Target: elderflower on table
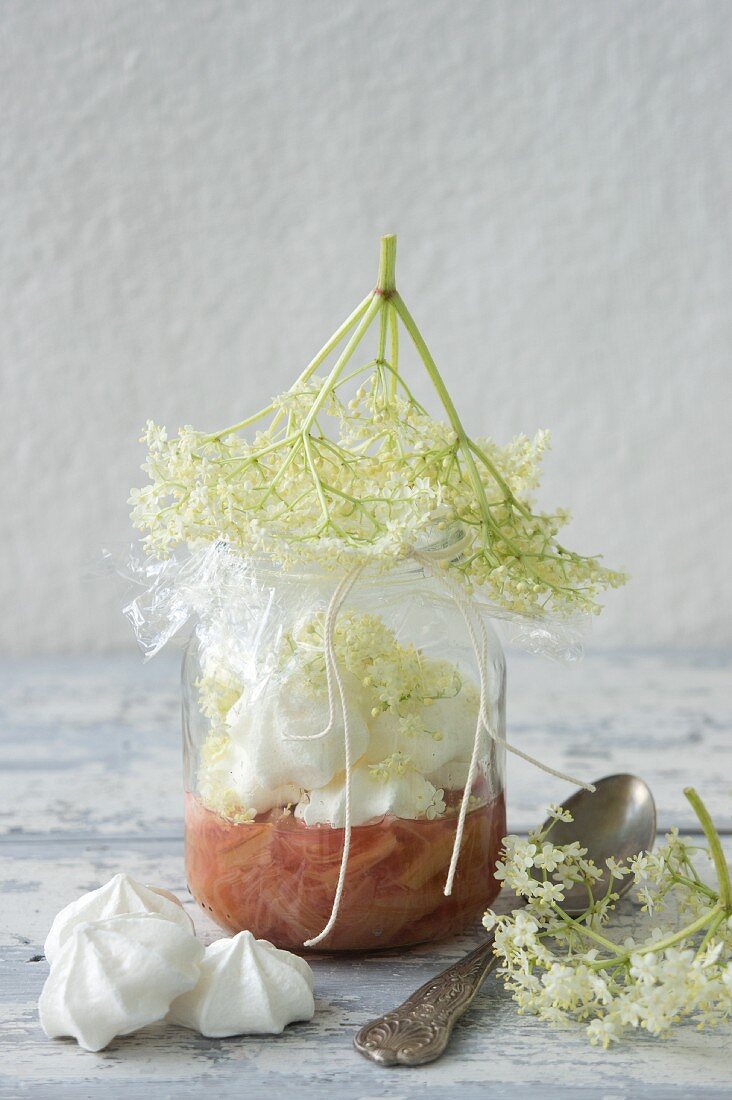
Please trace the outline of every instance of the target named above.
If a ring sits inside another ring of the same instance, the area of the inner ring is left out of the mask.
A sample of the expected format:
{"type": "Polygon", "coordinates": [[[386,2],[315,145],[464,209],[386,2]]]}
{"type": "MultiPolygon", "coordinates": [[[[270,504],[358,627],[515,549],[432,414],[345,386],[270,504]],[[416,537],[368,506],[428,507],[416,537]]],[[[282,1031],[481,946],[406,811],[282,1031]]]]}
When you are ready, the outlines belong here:
{"type": "MultiPolygon", "coordinates": [[[[704,806],[694,790],[684,792],[699,816],[709,847],[701,847],[671,831],[656,853],[639,853],[624,865],[610,856],[603,871],[592,862],[580,844],[554,845],[548,838],[553,824],[525,839],[508,835],[495,875],[525,901],[525,907],[502,917],[489,910],[482,923],[494,936],[494,951],[501,963],[499,973],[522,1013],[533,1014],[551,1024],[584,1023],[589,1042],[607,1047],[630,1029],[641,1029],[659,1037],[684,1018],[702,1025],[719,1023],[732,1015],[732,888],[718,835],[704,806]],[[619,898],[616,883],[631,874],[646,912],[664,911],[689,918],[683,927],[653,928],[645,941],[638,942],[630,936],[621,944],[608,938],[605,927],[619,898]],[[565,886],[584,882],[589,893],[600,879],[606,879],[605,891],[580,914],[571,915],[562,908],[565,886]],[[693,860],[700,851],[713,861],[719,882],[716,890],[704,882],[693,860]]],[[[572,821],[570,813],[560,807],[551,807],[550,820],[572,821]]]]}

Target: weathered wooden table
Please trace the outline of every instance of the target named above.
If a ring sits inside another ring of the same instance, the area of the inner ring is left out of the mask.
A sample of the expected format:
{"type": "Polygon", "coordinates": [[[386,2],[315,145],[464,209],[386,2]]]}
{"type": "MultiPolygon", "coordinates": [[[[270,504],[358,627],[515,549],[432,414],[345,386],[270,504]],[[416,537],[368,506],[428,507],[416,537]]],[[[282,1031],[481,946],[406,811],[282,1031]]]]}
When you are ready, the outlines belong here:
{"type": "MultiPolygon", "coordinates": [[[[731,1029],[701,1032],[685,1026],[666,1042],[640,1035],[606,1052],[589,1047],[580,1029],[552,1030],[530,1018],[519,1018],[509,998],[492,978],[455,1032],[450,1050],[440,1062],[418,1069],[376,1067],[353,1052],[351,1038],[361,1023],[399,1002],[409,992],[476,942],[478,934],[408,954],[314,959],[317,1013],[312,1023],[293,1026],[282,1037],[209,1040],[182,1029],[162,1025],[117,1041],[98,1055],[82,1051],[72,1040],[48,1041],[40,1029],[35,1005],[48,970],[41,946],[53,915],[62,905],[121,870],[174,889],[185,902],[206,942],[218,933],[187,897],[182,860],[177,669],[163,657],[146,666],[132,656],[125,659],[9,663],[0,667],[0,842],[3,859],[0,886],[0,1001],[2,1005],[0,1097],[57,1100],[104,1096],[105,1100],[243,1096],[347,1097],[352,1100],[433,1096],[459,1098],[585,1096],[605,1100],[635,1097],[732,1097],[731,1029]]],[[[627,769],[644,776],[656,793],[660,827],[694,825],[681,788],[691,782],[699,788],[719,822],[732,833],[732,659],[728,654],[610,654],[589,656],[581,665],[565,667],[518,655],[509,660],[510,735],[521,747],[572,773],[591,778],[627,769]]],[[[518,833],[541,819],[546,803],[567,796],[568,788],[518,761],[509,762],[509,827],[518,833]]],[[[622,920],[630,924],[636,915],[628,901],[622,920]]]]}

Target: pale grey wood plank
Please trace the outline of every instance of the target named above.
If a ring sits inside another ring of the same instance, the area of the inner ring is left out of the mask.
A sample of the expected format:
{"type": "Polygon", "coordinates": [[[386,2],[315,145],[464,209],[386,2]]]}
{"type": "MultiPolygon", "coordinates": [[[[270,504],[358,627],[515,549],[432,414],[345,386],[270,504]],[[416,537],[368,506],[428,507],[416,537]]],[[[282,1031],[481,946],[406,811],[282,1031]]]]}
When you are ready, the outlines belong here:
{"type": "MultiPolygon", "coordinates": [[[[685,785],[697,786],[720,828],[732,829],[732,654],[687,652],[637,653],[618,652],[591,653],[581,662],[569,666],[520,655],[509,660],[509,734],[524,751],[584,780],[618,772],[634,772],[649,782],[657,802],[660,829],[697,827],[696,820],[682,793],[685,785]]],[[[569,788],[519,760],[509,767],[508,803],[511,828],[521,831],[540,819],[548,800],[562,800],[569,788]]]]}
{"type": "Polygon", "coordinates": [[[126,658],[24,661],[0,664],[0,729],[3,744],[0,774],[0,833],[121,834],[179,835],[181,824],[180,705],[176,662],[164,657],[147,665],[134,655],[126,658]]]}

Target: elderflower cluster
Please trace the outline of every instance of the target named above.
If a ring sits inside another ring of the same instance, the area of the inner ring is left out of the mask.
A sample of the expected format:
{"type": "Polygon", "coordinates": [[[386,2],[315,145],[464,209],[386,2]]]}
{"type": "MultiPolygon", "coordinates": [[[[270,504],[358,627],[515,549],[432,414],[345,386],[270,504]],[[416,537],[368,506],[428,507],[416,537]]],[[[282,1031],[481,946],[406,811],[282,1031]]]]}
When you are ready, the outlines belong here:
{"type": "Polygon", "coordinates": [[[494,934],[494,951],[501,963],[499,973],[522,1013],[535,1015],[551,1024],[583,1023],[591,1043],[607,1047],[629,1029],[642,1029],[655,1036],[666,1034],[673,1024],[689,1018],[699,1026],[716,1024],[732,1015],[732,892],[717,833],[695,791],[686,794],[701,807],[700,818],[708,838],[709,850],[682,838],[673,829],[656,853],[640,853],[624,865],[611,858],[600,869],[578,842],[555,846],[550,838],[553,819],[572,820],[565,809],[552,807],[552,824],[527,838],[507,836],[496,876],[524,902],[524,907],[502,917],[488,910],[483,925],[494,934]],[[617,883],[630,876],[647,912],[664,909],[675,924],[667,928],[653,927],[644,939],[626,938],[621,944],[610,939],[605,927],[618,901],[617,883]],[[713,858],[720,881],[716,890],[704,882],[693,859],[700,853],[713,858]],[[568,912],[564,905],[568,889],[586,891],[588,902],[583,912],[568,912]]]}
{"type": "MultiPolygon", "coordinates": [[[[443,737],[440,729],[432,730],[425,710],[439,700],[449,700],[461,695],[466,705],[477,712],[478,694],[474,684],[464,682],[457,666],[448,661],[429,657],[414,644],[400,642],[392,629],[377,615],[349,610],[341,615],[334,631],[334,650],[338,664],[358,682],[370,716],[388,713],[396,719],[399,738],[408,739],[427,734],[437,742],[443,737]]],[[[323,642],[324,614],[318,612],[283,636],[277,658],[280,673],[297,674],[299,684],[316,697],[326,695],[326,674],[323,642]]],[[[232,708],[245,692],[245,685],[223,653],[212,652],[208,646],[202,674],[197,681],[199,709],[212,723],[213,728],[224,721],[232,708]]]]}
{"type": "Polygon", "coordinates": [[[165,558],[179,543],[191,547],[221,539],[241,555],[269,554],[286,566],[307,559],[338,568],[359,561],[387,569],[452,525],[462,531],[461,553],[449,566],[469,586],[479,586],[488,597],[513,612],[566,614],[598,610],[597,593],[624,583],[623,575],[603,567],[598,559],[569,552],[556,537],[569,518],[564,510],[546,513],[532,509],[531,495],[539,483],[541,459],[550,439],[544,431],[531,440],[521,435],[504,447],[489,439],[468,439],[426,349],[415,341],[450,422],[433,418],[413,396],[399,370],[395,338],[387,357],[385,332],[388,324],[396,335],[397,316],[383,300],[379,355],[364,367],[345,373],[337,366],[325,380],[310,371],[262,412],[212,435],[185,426],[171,439],[164,429],[149,421],[145,432],[147,485],[131,492],[132,520],[150,553],[165,558]]]}
{"type": "MultiPolygon", "coordinates": [[[[387,711],[399,716],[402,734],[408,736],[424,731],[417,715],[422,707],[428,707],[437,700],[457,696],[463,686],[459,671],[451,662],[426,657],[421,650],[410,643],[400,643],[394,631],[377,615],[347,611],[338,618],[334,634],[334,647],[337,663],[357,679],[368,696],[371,716],[387,711]]],[[[323,642],[324,616],[319,613],[286,636],[283,647],[290,665],[304,671],[307,685],[314,692],[324,692],[326,684],[325,660],[323,642]]]]}
{"type": "Polygon", "coordinates": [[[368,765],[368,770],[374,779],[380,782],[386,782],[393,776],[402,776],[416,769],[412,759],[398,749],[376,764],[368,765]]]}

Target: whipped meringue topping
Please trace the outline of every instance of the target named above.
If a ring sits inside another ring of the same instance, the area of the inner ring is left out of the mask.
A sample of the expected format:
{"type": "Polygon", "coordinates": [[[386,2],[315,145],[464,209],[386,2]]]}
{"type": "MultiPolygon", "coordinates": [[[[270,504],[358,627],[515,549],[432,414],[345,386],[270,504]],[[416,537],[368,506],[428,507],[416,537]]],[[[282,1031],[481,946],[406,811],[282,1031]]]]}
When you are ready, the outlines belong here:
{"type": "MultiPolygon", "coordinates": [[[[445,812],[445,806],[441,791],[417,772],[411,771],[380,778],[367,766],[363,765],[353,769],[351,786],[351,821],[354,826],[365,824],[389,815],[410,819],[425,817],[434,818],[445,812]]],[[[342,828],[345,824],[345,777],[339,776],[322,789],[310,791],[308,799],[295,807],[295,816],[307,825],[328,824],[335,828],[342,828]]]]}
{"type": "Polygon", "coordinates": [[[175,1000],[167,1017],[168,1021],[198,1031],[205,1036],[217,1038],[243,1034],[280,1034],[290,1022],[310,1020],[314,1014],[313,985],[312,971],[306,962],[291,953],[277,948],[267,941],[256,939],[249,931],[243,931],[232,938],[217,940],[206,949],[198,985],[175,1000]]]}
{"type": "Polygon", "coordinates": [[[390,712],[383,712],[369,720],[370,737],[363,763],[377,763],[394,752],[399,752],[409,757],[416,771],[427,777],[452,760],[471,758],[478,712],[479,699],[472,685],[467,685],[457,696],[436,700],[431,706],[422,707],[405,721],[390,712]]]}
{"type": "Polygon", "coordinates": [[[193,933],[193,923],[180,904],[169,892],[142,885],[127,874],[116,874],[110,881],[93,891],[86,893],[60,911],[54,919],[44,945],[44,953],[49,963],[53,962],[64,943],[71,935],[76,927],[83,922],[101,920],[127,914],[154,914],[177,925],[189,933],[193,933]]]}
{"type": "Polygon", "coordinates": [[[298,803],[301,793],[300,788],[290,783],[275,787],[265,787],[255,774],[247,749],[224,734],[220,734],[207,742],[203,749],[199,778],[199,791],[206,805],[226,815],[226,810],[233,804],[237,804],[252,815],[265,813],[275,807],[298,803]]]}
{"type": "MultiPolygon", "coordinates": [[[[289,738],[317,735],[328,726],[329,710],[327,695],[321,692],[314,695],[297,673],[269,683],[259,697],[253,700],[243,697],[231,708],[227,720],[230,737],[246,754],[247,766],[263,788],[272,790],[287,785],[305,789],[324,787],[345,765],[345,753],[343,720],[339,707],[333,729],[325,737],[312,740],[293,740],[289,738]]],[[[343,673],[348,701],[352,759],[356,760],[365,752],[368,741],[365,704],[362,687],[351,674],[343,673]]]]}
{"type": "Polygon", "coordinates": [[[174,999],[192,989],[199,979],[204,950],[189,928],[157,915],[129,914],[77,924],[57,951],[39,1001],[40,1023],[48,1037],[72,1036],[88,1051],[102,1050],[115,1036],[129,1034],[164,1017],[174,999]]]}

